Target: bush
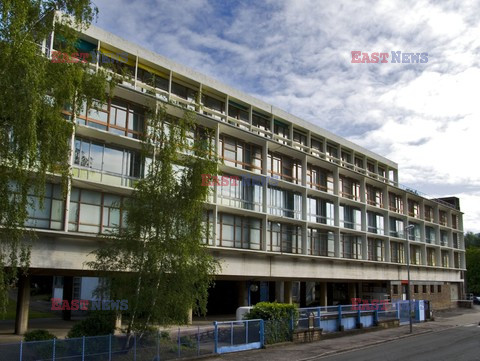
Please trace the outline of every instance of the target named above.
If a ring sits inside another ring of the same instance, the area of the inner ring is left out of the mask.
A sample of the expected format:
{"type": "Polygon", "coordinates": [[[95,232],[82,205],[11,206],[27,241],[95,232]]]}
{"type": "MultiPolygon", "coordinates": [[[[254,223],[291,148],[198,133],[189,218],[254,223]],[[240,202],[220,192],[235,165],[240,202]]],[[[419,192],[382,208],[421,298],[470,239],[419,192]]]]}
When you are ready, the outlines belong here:
{"type": "Polygon", "coordinates": [[[46,330],[39,329],[37,330],[33,330],[28,332],[24,334],[24,341],[37,341],[50,340],[56,338],[56,336],[46,330]]]}
{"type": "Polygon", "coordinates": [[[286,304],[274,302],[260,302],[253,307],[250,312],[244,315],[244,319],[252,319],[273,320],[298,319],[298,312],[296,307],[292,304],[286,304]]]}
{"type": "Polygon", "coordinates": [[[85,319],[75,324],[69,332],[67,336],[69,338],[75,338],[85,336],[98,336],[112,334],[115,329],[115,313],[111,312],[106,312],[98,311],[92,313],[85,319]]]}

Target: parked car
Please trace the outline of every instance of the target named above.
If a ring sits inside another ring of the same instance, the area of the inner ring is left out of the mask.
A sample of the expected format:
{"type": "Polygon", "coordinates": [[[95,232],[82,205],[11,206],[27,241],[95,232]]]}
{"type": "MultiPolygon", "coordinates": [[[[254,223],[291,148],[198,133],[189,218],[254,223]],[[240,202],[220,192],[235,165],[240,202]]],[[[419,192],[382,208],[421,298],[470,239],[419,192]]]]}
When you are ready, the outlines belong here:
{"type": "Polygon", "coordinates": [[[479,305],[480,305],[480,296],[474,296],[473,299],[473,303],[479,305]]]}

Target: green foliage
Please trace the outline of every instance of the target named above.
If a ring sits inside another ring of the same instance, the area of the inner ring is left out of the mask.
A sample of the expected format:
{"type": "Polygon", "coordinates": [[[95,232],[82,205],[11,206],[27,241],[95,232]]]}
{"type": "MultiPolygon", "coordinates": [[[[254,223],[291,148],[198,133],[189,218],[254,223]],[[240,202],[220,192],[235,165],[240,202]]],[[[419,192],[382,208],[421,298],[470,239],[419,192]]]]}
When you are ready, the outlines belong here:
{"type": "Polygon", "coordinates": [[[474,247],[480,247],[480,232],[479,234],[475,234],[472,232],[467,232],[465,235],[464,239],[465,243],[465,248],[474,247]]]}
{"type": "Polygon", "coordinates": [[[244,319],[252,319],[275,320],[290,320],[293,318],[294,320],[298,319],[298,311],[294,304],[286,304],[274,302],[260,302],[255,305],[251,310],[251,311],[244,316],[244,319]]]}
{"type": "Polygon", "coordinates": [[[152,159],[146,176],[136,183],[134,193],[124,208],[127,212],[126,227],[106,238],[104,246],[96,251],[96,260],[88,265],[110,277],[109,291],[112,298],[128,299],[128,331],[145,331],[150,324],[162,324],[185,323],[189,308],[198,313],[205,312],[209,287],[212,283],[212,275],[216,273],[218,265],[201,241],[205,233],[203,222],[204,206],[210,188],[201,185],[203,174],[217,174],[217,156],[206,133],[204,139],[196,139],[192,145],[187,134],[197,131],[195,122],[196,113],[186,110],[182,119],[169,117],[164,106],[159,103],[153,106],[148,117],[148,133],[145,137],[144,156],[152,159]]]}
{"type": "Polygon", "coordinates": [[[87,71],[87,63],[53,63],[40,52],[43,39],[49,39],[52,32],[61,33],[65,41],[63,51],[71,53],[75,52],[76,33],[70,27],[85,28],[90,24],[97,11],[90,0],[2,0],[0,4],[0,221],[2,225],[0,236],[0,309],[5,312],[8,287],[16,281],[18,268],[26,272],[29,264],[31,244],[21,240],[34,238],[30,233],[27,238],[24,227],[29,201],[28,194],[32,192],[42,200],[48,173],[60,175],[65,186],[69,176],[69,143],[73,129],[73,123],[65,119],[61,112],[67,103],[71,105],[73,113],[78,113],[83,102],[96,98],[103,99],[106,95],[106,75],[101,72],[96,73],[87,71]],[[63,15],[54,16],[56,11],[62,11],[63,15]]]}
{"type": "Polygon", "coordinates": [[[114,312],[94,311],[84,320],[80,321],[73,326],[68,333],[67,338],[74,338],[86,336],[99,336],[104,335],[113,334],[115,327],[115,320],[116,318],[114,312]]]}
{"type": "Polygon", "coordinates": [[[466,265],[467,269],[466,276],[466,280],[468,291],[478,295],[480,294],[480,247],[469,247],[466,251],[466,265]]]}
{"type": "Polygon", "coordinates": [[[41,329],[36,329],[38,330],[33,330],[28,332],[24,334],[24,341],[37,341],[50,340],[56,338],[56,336],[49,332],[49,331],[41,329]]]}

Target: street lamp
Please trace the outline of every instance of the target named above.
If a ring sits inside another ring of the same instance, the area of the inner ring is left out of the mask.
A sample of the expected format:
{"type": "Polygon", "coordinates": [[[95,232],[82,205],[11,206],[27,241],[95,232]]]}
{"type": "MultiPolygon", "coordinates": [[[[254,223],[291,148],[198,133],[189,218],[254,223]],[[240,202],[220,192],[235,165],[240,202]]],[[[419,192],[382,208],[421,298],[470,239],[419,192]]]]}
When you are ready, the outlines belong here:
{"type": "Polygon", "coordinates": [[[407,293],[408,305],[409,305],[408,309],[409,315],[409,321],[410,333],[414,332],[413,331],[412,318],[411,293],[410,290],[410,250],[408,234],[409,236],[409,230],[414,228],[414,225],[410,225],[404,228],[407,250],[407,272],[408,276],[407,293]]]}

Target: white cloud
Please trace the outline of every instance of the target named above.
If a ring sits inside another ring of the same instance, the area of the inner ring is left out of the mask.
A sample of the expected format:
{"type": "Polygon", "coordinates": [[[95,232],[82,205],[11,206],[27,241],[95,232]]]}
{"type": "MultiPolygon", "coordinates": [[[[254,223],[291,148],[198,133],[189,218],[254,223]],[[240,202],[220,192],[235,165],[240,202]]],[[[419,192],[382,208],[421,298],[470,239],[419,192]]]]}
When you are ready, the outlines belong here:
{"type": "Polygon", "coordinates": [[[283,109],[350,139],[399,163],[401,180],[412,186],[419,185],[425,193],[435,193],[434,186],[445,183],[457,189],[465,212],[465,229],[480,230],[480,168],[476,159],[476,138],[479,134],[480,105],[476,99],[480,82],[480,68],[477,61],[480,50],[480,3],[472,1],[438,3],[427,1],[360,1],[268,0],[260,2],[224,2],[193,0],[181,2],[161,1],[136,2],[99,0],[100,26],[184,64],[259,97],[283,109]],[[370,52],[429,52],[429,61],[425,64],[351,64],[351,50],[370,52]]]}

